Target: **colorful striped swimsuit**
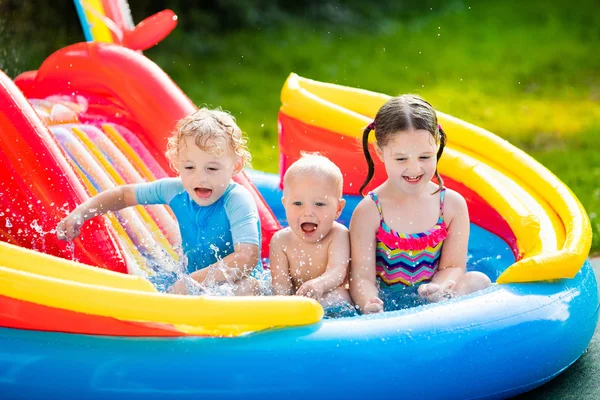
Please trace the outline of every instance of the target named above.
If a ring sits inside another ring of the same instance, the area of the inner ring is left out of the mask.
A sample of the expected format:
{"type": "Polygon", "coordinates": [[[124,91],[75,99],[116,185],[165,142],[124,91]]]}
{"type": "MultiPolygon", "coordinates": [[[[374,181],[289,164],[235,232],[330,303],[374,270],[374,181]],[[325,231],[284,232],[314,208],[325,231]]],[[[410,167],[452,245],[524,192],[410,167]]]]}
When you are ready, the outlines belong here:
{"type": "Polygon", "coordinates": [[[448,233],[443,217],[443,211],[445,188],[440,193],[440,216],[435,226],[425,232],[412,234],[397,233],[388,227],[384,220],[381,205],[376,194],[371,191],[369,194],[377,206],[380,216],[380,225],[376,236],[377,240],[376,247],[376,272],[381,289],[396,286],[414,286],[420,282],[430,280],[437,271],[443,243],[448,233]]]}

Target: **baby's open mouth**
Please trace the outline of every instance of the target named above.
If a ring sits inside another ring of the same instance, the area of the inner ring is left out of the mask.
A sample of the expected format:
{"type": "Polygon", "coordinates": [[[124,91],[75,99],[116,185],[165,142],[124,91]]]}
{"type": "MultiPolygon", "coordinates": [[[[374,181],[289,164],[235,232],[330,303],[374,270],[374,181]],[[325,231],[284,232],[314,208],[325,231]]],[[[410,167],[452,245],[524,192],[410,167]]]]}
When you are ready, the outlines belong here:
{"type": "Polygon", "coordinates": [[[315,232],[318,226],[318,225],[314,223],[310,223],[306,222],[308,223],[303,223],[301,224],[301,228],[302,232],[306,235],[310,235],[315,232]]]}
{"type": "Polygon", "coordinates": [[[209,198],[212,193],[212,191],[211,189],[203,188],[195,188],[194,191],[198,197],[202,199],[206,199],[209,198]]]}

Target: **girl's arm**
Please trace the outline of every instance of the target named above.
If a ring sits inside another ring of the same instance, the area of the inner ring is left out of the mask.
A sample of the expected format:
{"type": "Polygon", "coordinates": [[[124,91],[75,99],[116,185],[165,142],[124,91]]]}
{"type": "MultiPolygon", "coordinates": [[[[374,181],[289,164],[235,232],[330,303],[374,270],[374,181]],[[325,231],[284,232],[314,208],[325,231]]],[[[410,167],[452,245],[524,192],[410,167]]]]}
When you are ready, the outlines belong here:
{"type": "Polygon", "coordinates": [[[249,275],[258,263],[259,255],[259,250],[258,245],[246,243],[234,244],[234,252],[226,256],[222,260],[207,267],[190,274],[190,277],[202,284],[209,275],[216,283],[229,282],[236,282],[249,275]]]}
{"type": "Polygon", "coordinates": [[[381,304],[378,294],[376,283],[375,255],[376,253],[376,234],[379,223],[379,214],[375,204],[370,198],[364,198],[356,208],[352,216],[350,226],[351,258],[350,283],[350,293],[354,302],[363,312],[376,311],[382,311],[371,309],[371,305],[376,304],[381,304]],[[365,306],[369,306],[366,311],[365,306]]]}
{"type": "Polygon", "coordinates": [[[467,205],[465,199],[458,193],[447,189],[445,209],[446,207],[446,214],[450,217],[447,225],[448,235],[444,242],[438,271],[432,279],[432,283],[440,283],[450,281],[454,282],[464,274],[466,270],[468,243],[470,232],[470,223],[467,205]]]}
{"type": "Polygon", "coordinates": [[[466,269],[466,265],[468,242],[470,231],[470,224],[467,206],[464,198],[458,193],[447,189],[445,208],[445,219],[447,223],[448,235],[444,242],[438,270],[433,277],[430,283],[421,285],[418,290],[419,294],[424,297],[433,302],[439,301],[456,283],[465,273],[466,269]]]}
{"type": "Polygon", "coordinates": [[[82,225],[88,220],[96,216],[104,214],[110,211],[116,211],[130,206],[134,206],[139,204],[136,197],[136,185],[123,185],[102,192],[82,203],[58,224],[57,229],[57,237],[61,240],[72,240],[79,236],[82,225]]]}
{"type": "Polygon", "coordinates": [[[272,237],[270,245],[269,257],[270,259],[270,267],[272,279],[272,286],[275,295],[293,295],[293,288],[291,276],[289,270],[289,262],[287,256],[284,251],[285,232],[281,230],[272,237]]]}
{"type": "Polygon", "coordinates": [[[350,240],[348,230],[341,224],[335,223],[332,229],[333,237],[328,247],[328,258],[326,270],[321,276],[306,282],[298,289],[296,295],[308,295],[318,299],[324,294],[339,287],[345,281],[348,271],[348,267],[350,259],[350,240]],[[308,292],[313,292],[312,296],[308,292]]]}

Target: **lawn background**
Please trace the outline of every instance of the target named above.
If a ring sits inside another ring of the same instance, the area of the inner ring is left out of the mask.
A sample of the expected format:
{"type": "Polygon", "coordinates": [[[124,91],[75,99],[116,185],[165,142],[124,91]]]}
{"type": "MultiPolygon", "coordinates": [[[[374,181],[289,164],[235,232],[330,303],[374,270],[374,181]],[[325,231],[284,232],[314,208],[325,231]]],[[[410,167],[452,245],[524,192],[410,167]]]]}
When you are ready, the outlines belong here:
{"type": "MultiPolygon", "coordinates": [[[[301,0],[292,4],[269,0],[238,2],[232,0],[200,1],[193,7],[184,1],[129,0],[136,23],[167,6],[180,16],[179,26],[168,38],[144,53],[167,73],[197,105],[219,106],[233,113],[249,138],[256,169],[277,173],[278,157],[276,120],[281,86],[290,72],[310,78],[394,95],[409,92],[423,96],[439,110],[487,129],[519,146],[547,167],[569,186],[582,202],[590,217],[594,233],[592,254],[600,254],[600,34],[598,2],[589,0],[573,1],[382,1],[378,2],[301,0]]],[[[73,4],[66,0],[21,3],[13,0],[0,0],[0,68],[13,77],[26,70],[35,69],[52,51],[83,39],[73,4]]]]}

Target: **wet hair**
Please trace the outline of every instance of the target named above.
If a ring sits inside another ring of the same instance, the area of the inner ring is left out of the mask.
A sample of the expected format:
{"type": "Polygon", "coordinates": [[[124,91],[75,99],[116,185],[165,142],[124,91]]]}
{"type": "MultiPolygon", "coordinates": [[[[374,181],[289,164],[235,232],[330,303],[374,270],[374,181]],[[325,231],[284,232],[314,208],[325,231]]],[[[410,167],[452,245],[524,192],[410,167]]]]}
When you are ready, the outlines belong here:
{"type": "MultiPolygon", "coordinates": [[[[368,141],[369,133],[374,130],[377,143],[380,147],[384,146],[391,140],[393,136],[404,131],[413,130],[425,130],[431,133],[436,143],[439,147],[436,157],[436,164],[442,155],[446,142],[446,134],[438,124],[436,112],[429,102],[416,95],[408,94],[391,98],[381,107],[377,113],[373,122],[363,130],[362,143],[363,150],[368,166],[368,172],[367,177],[361,187],[359,193],[362,195],[365,188],[373,178],[374,172],[374,163],[368,147],[368,141]]],[[[438,192],[444,187],[444,183],[436,168],[435,175],[439,184],[439,188],[434,194],[438,192]]]]}
{"type": "Polygon", "coordinates": [[[213,142],[217,139],[224,138],[235,154],[244,159],[244,166],[249,166],[251,161],[251,155],[247,146],[247,140],[241,130],[236,123],[234,117],[227,112],[217,109],[200,108],[192,114],[180,120],[168,141],[166,155],[173,170],[178,171],[177,166],[179,153],[184,143],[185,138],[189,137],[193,137],[197,146],[204,151],[210,152],[217,155],[222,155],[222,150],[213,142]]]}
{"type": "Polygon", "coordinates": [[[332,180],[335,184],[336,192],[338,197],[342,198],[343,182],[343,176],[338,166],[326,157],[318,153],[308,153],[302,152],[301,157],[290,166],[286,171],[283,178],[284,188],[296,177],[303,174],[316,174],[332,180]]]}

